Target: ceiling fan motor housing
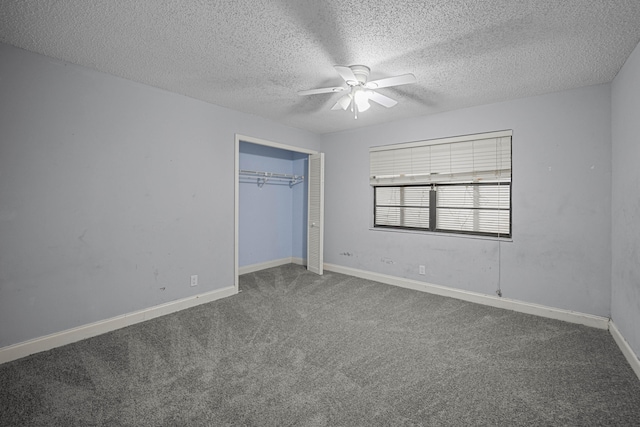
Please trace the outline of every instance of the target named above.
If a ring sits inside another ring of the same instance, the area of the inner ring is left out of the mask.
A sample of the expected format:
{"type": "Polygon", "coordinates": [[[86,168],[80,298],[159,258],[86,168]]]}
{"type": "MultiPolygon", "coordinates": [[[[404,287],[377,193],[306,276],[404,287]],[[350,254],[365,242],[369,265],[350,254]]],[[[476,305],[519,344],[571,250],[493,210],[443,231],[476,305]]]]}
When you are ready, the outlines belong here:
{"type": "Polygon", "coordinates": [[[367,81],[370,74],[370,68],[366,66],[360,65],[353,65],[349,67],[351,69],[357,80],[357,82],[348,81],[347,84],[351,86],[364,85],[367,81]]]}

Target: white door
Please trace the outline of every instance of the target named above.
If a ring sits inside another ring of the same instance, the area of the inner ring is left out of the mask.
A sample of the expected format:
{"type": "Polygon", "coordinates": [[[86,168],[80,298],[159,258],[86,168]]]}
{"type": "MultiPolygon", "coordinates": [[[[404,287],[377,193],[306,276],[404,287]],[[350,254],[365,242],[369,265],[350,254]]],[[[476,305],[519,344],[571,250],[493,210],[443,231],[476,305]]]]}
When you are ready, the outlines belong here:
{"type": "Polygon", "coordinates": [[[312,272],[321,275],[323,274],[323,237],[324,205],[324,153],[314,154],[309,156],[308,204],[307,269],[312,272]]]}

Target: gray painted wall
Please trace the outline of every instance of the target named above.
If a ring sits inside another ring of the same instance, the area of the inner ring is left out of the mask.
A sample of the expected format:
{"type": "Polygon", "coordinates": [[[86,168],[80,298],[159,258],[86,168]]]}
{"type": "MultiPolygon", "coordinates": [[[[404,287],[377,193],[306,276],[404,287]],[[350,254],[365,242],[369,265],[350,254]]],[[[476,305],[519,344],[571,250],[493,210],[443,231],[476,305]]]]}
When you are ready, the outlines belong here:
{"type": "Polygon", "coordinates": [[[234,285],[234,172],[235,132],[318,151],[320,138],[313,134],[86,69],[0,44],[0,347],[208,291],[234,285]],[[199,274],[200,286],[190,288],[189,275],[199,274]]]}
{"type": "Polygon", "coordinates": [[[610,85],[600,85],[541,96],[482,106],[356,130],[325,135],[321,144],[326,154],[325,262],[370,271],[493,295],[500,283],[504,297],[602,316],[610,316],[611,239],[611,120],[610,85]],[[368,148],[372,146],[500,130],[513,129],[513,242],[438,235],[369,230],[372,212],[372,190],[368,183],[368,148]],[[418,265],[426,265],[426,276],[418,275],[418,265]]]}
{"type": "Polygon", "coordinates": [[[634,351],[636,355],[640,355],[640,119],[640,44],[628,59],[612,84],[612,139],[613,143],[612,216],[612,319],[634,351]]]}

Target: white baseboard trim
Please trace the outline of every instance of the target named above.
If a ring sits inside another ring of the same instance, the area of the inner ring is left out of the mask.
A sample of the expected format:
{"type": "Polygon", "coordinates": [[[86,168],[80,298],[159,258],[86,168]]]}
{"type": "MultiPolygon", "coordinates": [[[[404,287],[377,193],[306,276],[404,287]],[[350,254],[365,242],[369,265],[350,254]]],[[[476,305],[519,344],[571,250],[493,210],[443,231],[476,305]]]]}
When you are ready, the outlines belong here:
{"type": "Polygon", "coordinates": [[[292,263],[292,258],[290,257],[269,261],[261,263],[244,266],[238,268],[238,274],[240,275],[254,272],[269,268],[276,267],[292,263]]]}
{"type": "Polygon", "coordinates": [[[638,378],[640,380],[640,360],[619,330],[612,319],[609,323],[609,330],[612,336],[638,378]]]}
{"type": "Polygon", "coordinates": [[[4,363],[37,353],[99,335],[161,316],[237,294],[237,289],[232,286],[185,298],[104,320],[84,325],[5,347],[0,348],[0,364],[4,363]]]}
{"type": "Polygon", "coordinates": [[[285,258],[259,263],[241,267],[238,268],[238,274],[240,275],[254,272],[270,268],[293,263],[299,265],[306,265],[306,260],[301,258],[295,257],[289,257],[285,258]]]}
{"type": "Polygon", "coordinates": [[[497,297],[418,281],[409,279],[377,273],[325,263],[324,269],[335,272],[375,281],[391,285],[415,290],[481,304],[539,316],[588,326],[606,330],[609,324],[609,318],[561,309],[510,299],[497,297]]]}

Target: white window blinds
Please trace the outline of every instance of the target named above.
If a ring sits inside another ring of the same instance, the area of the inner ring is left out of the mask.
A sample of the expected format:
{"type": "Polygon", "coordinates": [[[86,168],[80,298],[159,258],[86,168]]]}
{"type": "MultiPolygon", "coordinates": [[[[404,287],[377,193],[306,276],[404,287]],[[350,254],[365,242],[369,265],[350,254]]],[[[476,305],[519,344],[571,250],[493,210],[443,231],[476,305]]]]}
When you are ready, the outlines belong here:
{"type": "Polygon", "coordinates": [[[384,186],[457,182],[509,182],[511,177],[511,142],[512,130],[489,133],[376,147],[370,148],[370,184],[374,186],[384,186]]]}
{"type": "Polygon", "coordinates": [[[376,224],[384,226],[399,226],[409,228],[429,228],[430,210],[429,211],[430,193],[429,187],[418,187],[378,187],[375,196],[376,200],[375,211],[376,224]]]}
{"type": "Polygon", "coordinates": [[[488,133],[370,148],[370,183],[374,190],[374,227],[413,229],[438,232],[504,237],[511,237],[511,147],[512,131],[488,133]]]}
{"type": "Polygon", "coordinates": [[[443,185],[437,187],[436,229],[441,231],[464,232],[502,236],[510,236],[510,186],[503,183],[484,185],[477,184],[443,185]]]}

